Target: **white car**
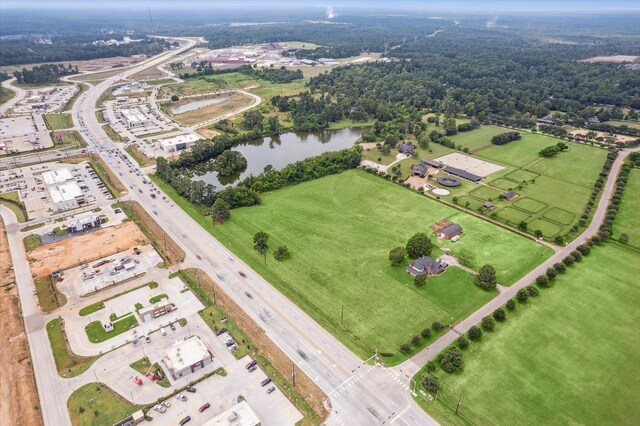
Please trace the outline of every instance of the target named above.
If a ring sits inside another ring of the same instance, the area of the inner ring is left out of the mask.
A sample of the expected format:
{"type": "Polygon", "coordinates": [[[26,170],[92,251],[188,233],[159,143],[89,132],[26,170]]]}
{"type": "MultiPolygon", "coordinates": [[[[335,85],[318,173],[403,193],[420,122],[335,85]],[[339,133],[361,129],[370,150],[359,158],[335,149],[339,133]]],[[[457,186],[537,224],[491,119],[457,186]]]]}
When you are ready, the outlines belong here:
{"type": "Polygon", "coordinates": [[[168,408],[172,405],[171,404],[168,400],[166,400],[162,402],[162,406],[163,405],[168,408]]]}
{"type": "Polygon", "coordinates": [[[188,401],[186,396],[182,394],[178,394],[176,398],[181,401],[184,402],[188,401]]]}
{"type": "Polygon", "coordinates": [[[162,405],[158,404],[159,405],[154,406],[154,410],[159,412],[162,413],[166,412],[166,408],[162,405]]]}

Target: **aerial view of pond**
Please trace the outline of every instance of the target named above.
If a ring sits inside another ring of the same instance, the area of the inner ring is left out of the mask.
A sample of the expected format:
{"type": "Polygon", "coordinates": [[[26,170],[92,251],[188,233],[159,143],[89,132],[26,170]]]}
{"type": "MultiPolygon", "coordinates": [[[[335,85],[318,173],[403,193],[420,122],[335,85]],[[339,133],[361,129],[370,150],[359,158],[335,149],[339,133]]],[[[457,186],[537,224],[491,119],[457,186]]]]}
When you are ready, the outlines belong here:
{"type": "Polygon", "coordinates": [[[194,178],[214,185],[219,189],[227,185],[234,185],[250,175],[257,175],[263,172],[265,167],[269,165],[278,170],[290,164],[325,152],[342,150],[351,147],[359,138],[363,130],[355,128],[349,128],[333,131],[287,133],[277,136],[253,140],[237,146],[232,149],[242,153],[247,161],[247,169],[235,175],[223,177],[219,176],[217,172],[211,170],[212,162],[206,162],[190,170],[195,174],[194,178]]]}
{"type": "Polygon", "coordinates": [[[184,113],[201,108],[207,106],[219,103],[229,99],[227,95],[226,97],[217,97],[197,100],[187,103],[183,105],[171,108],[172,114],[176,115],[184,113]]]}

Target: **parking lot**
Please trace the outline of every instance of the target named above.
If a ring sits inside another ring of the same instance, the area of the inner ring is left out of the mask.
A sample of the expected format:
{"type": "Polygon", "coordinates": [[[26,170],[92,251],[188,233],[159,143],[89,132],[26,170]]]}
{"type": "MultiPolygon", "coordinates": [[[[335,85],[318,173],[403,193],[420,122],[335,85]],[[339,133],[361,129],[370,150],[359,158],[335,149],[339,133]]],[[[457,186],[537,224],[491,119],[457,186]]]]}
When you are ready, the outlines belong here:
{"type": "Polygon", "coordinates": [[[0,148],[0,154],[11,152],[23,152],[52,147],[54,145],[41,114],[16,116],[4,118],[0,118],[0,148]]]}
{"type": "Polygon", "coordinates": [[[37,108],[38,113],[47,113],[61,110],[75,94],[78,90],[77,85],[70,85],[66,86],[57,86],[28,90],[25,99],[17,103],[13,110],[14,113],[24,114],[33,112],[37,108]]]}
{"type": "Polygon", "coordinates": [[[151,108],[148,103],[148,98],[136,97],[129,97],[126,102],[110,101],[105,102],[105,118],[112,128],[119,134],[132,140],[150,134],[175,131],[176,127],[171,122],[151,108]],[[121,114],[122,109],[139,109],[149,121],[149,123],[141,127],[128,128],[121,114]]]}

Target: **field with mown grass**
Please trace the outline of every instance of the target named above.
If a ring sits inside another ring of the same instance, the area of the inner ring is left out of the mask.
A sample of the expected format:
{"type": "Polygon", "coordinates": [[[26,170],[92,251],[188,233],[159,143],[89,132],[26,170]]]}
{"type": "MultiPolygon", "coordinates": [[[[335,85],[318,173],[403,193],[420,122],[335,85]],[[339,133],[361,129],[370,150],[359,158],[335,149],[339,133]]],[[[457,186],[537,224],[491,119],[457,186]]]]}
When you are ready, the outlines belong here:
{"type": "Polygon", "coordinates": [[[306,311],[361,357],[369,356],[375,347],[381,352],[394,353],[404,343],[434,321],[451,322],[461,319],[492,297],[475,287],[470,276],[463,271],[449,270],[441,277],[428,279],[426,288],[417,290],[406,282],[408,276],[401,270],[389,274],[388,251],[397,246],[404,246],[409,237],[417,232],[424,232],[436,239],[429,225],[441,219],[448,219],[462,225],[464,233],[458,243],[437,241],[439,248],[470,255],[475,269],[489,262],[497,269],[499,282],[508,286],[549,256],[551,249],[480,219],[454,209],[378,177],[359,170],[354,170],[264,194],[261,206],[233,210],[231,220],[221,225],[213,226],[210,218],[201,216],[195,208],[188,211],[201,224],[272,284],[306,311]],[[265,268],[263,256],[254,251],[252,237],[258,230],[270,233],[270,250],[265,268]],[[274,260],[272,250],[285,243],[291,252],[291,258],[281,262],[274,260]],[[340,326],[340,314],[344,305],[344,325],[340,326]]]}
{"type": "Polygon", "coordinates": [[[503,424],[536,425],[565,425],[569,424],[608,425],[636,424],[640,413],[637,391],[640,387],[640,330],[637,326],[640,316],[637,303],[640,298],[640,254],[615,242],[592,249],[591,254],[557,278],[550,289],[541,290],[541,295],[517,306],[513,313],[508,312],[506,322],[497,324],[494,332],[485,332],[480,343],[473,343],[463,352],[464,370],[451,374],[439,370],[435,373],[443,387],[437,399],[431,402],[419,393],[418,401],[439,423],[452,425],[503,424]],[[458,398],[463,393],[459,416],[454,414],[458,398]]]}
{"type": "Polygon", "coordinates": [[[640,250],[640,170],[631,170],[623,195],[615,221],[613,225],[614,238],[618,239],[621,234],[626,234],[629,240],[627,244],[640,250]]]}

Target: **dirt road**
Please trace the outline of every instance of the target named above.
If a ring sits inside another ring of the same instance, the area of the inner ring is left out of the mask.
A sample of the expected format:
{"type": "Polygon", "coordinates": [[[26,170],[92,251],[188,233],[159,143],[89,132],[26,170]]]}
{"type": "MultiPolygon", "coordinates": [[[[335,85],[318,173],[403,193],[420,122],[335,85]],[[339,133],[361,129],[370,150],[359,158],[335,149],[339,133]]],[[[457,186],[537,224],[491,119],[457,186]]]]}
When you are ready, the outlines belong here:
{"type": "Polygon", "coordinates": [[[0,217],[0,310],[4,319],[0,322],[0,366],[0,417],[2,424],[10,424],[43,425],[42,421],[34,378],[20,306],[14,279],[13,268],[3,221],[0,217]]]}

